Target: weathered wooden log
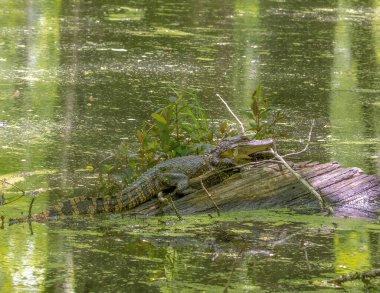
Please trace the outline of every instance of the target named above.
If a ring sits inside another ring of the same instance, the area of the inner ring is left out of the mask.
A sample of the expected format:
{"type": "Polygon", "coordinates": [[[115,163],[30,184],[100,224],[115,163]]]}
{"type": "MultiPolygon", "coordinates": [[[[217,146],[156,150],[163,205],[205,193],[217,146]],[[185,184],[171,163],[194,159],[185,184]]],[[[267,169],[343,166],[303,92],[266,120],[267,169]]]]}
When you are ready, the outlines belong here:
{"type": "MultiPolygon", "coordinates": [[[[215,204],[223,211],[238,210],[250,210],[276,208],[298,208],[316,210],[320,209],[318,200],[286,169],[275,163],[264,163],[258,166],[251,167],[214,186],[207,188],[208,192],[213,196],[214,204],[204,190],[200,190],[175,200],[175,205],[181,215],[191,214],[203,212],[211,212],[215,210],[215,204]]],[[[294,164],[293,168],[309,182],[333,208],[335,216],[362,217],[369,217],[373,218],[378,216],[377,212],[380,208],[380,183],[377,177],[370,175],[365,175],[359,168],[342,168],[337,162],[327,163],[307,162],[294,164]]],[[[154,215],[162,212],[157,206],[157,201],[153,200],[137,207],[134,211],[150,215],[154,215]]],[[[171,207],[163,207],[163,213],[173,214],[171,207]]]]}

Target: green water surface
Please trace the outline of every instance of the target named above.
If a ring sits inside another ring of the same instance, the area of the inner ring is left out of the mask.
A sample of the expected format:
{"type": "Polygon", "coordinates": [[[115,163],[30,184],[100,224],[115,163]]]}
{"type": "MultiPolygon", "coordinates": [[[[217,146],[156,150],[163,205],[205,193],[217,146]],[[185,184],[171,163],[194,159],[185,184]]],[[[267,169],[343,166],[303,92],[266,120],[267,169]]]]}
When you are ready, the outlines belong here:
{"type": "MultiPolygon", "coordinates": [[[[115,1],[85,0],[0,0],[0,178],[27,191],[27,196],[19,199],[20,193],[13,185],[3,185],[7,204],[0,207],[0,215],[7,219],[27,214],[32,192],[37,197],[32,211],[37,212],[65,197],[96,194],[96,175],[85,167],[95,166],[123,140],[135,141],[134,132],[152,111],[165,104],[173,88],[195,92],[212,119],[232,118],[215,94],[220,94],[241,118],[249,107],[251,93],[259,83],[273,106],[284,111],[286,118],[279,130],[286,135],[277,142],[281,153],[302,149],[312,120],[316,121],[310,149],[301,159],[338,162],[345,167],[360,167],[366,172],[380,176],[380,0],[195,0],[115,1]]],[[[304,216],[288,211],[253,211],[225,214],[220,218],[203,215],[188,217],[182,223],[171,217],[133,220],[127,216],[110,215],[88,219],[66,219],[46,224],[4,226],[0,233],[0,292],[224,292],[264,292],[309,291],[332,292],[338,291],[322,282],[340,274],[380,267],[378,223],[369,224],[366,220],[331,219],[320,216],[304,216]]],[[[360,292],[365,289],[362,282],[344,285],[349,292],[360,292]]],[[[379,290],[379,282],[373,281],[374,291],[379,290]]]]}

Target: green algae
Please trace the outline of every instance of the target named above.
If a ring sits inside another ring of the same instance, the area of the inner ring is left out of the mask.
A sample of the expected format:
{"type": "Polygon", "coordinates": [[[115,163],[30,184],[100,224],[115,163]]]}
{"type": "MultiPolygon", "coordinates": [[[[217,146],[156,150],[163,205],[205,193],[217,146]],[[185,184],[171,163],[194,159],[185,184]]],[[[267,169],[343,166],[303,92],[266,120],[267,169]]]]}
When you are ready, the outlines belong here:
{"type": "MultiPolygon", "coordinates": [[[[339,273],[359,271],[368,268],[371,255],[376,252],[371,249],[373,235],[380,235],[380,227],[376,220],[366,220],[328,217],[316,214],[304,214],[299,211],[281,209],[279,210],[268,210],[225,212],[221,216],[204,214],[184,216],[182,220],[178,220],[175,216],[145,217],[136,218],[125,215],[101,215],[93,217],[75,218],[67,217],[47,223],[32,223],[35,233],[52,230],[49,237],[61,239],[65,244],[61,252],[56,252],[58,256],[68,250],[75,254],[78,261],[85,256],[100,259],[105,257],[111,261],[127,259],[137,273],[142,263],[146,277],[146,284],[158,284],[162,288],[176,288],[181,285],[192,289],[201,287],[194,279],[183,278],[183,273],[192,274],[206,270],[209,278],[217,281],[203,288],[219,291],[225,286],[225,275],[232,274],[230,292],[241,292],[244,288],[259,292],[265,292],[259,275],[243,286],[238,282],[241,274],[246,274],[249,267],[254,264],[257,274],[268,265],[280,275],[278,280],[271,275],[276,288],[282,288],[283,292],[293,291],[288,288],[296,288],[300,292],[329,292],[335,289],[325,284],[325,280],[336,277],[339,273]],[[286,277],[282,275],[281,270],[289,270],[290,266],[296,272],[310,272],[315,277],[301,277],[291,274],[286,277]],[[236,263],[236,269],[231,268],[231,263],[236,263]],[[223,270],[216,269],[215,266],[227,268],[223,270]]],[[[363,287],[355,281],[354,285],[348,284],[343,286],[350,292],[363,287]]],[[[28,231],[24,225],[12,226],[13,232],[28,231]]],[[[60,270],[59,266],[54,265],[49,269],[60,270]]],[[[108,270],[114,275],[114,270],[108,270]]],[[[118,281],[123,283],[123,277],[118,281]]]]}
{"type": "Polygon", "coordinates": [[[155,27],[145,31],[141,30],[140,31],[136,30],[129,30],[127,33],[131,35],[139,36],[144,37],[157,37],[161,36],[176,37],[183,37],[192,36],[195,34],[179,30],[169,28],[165,27],[155,27]]]}
{"type": "Polygon", "coordinates": [[[107,20],[112,21],[137,21],[141,20],[144,16],[144,10],[142,9],[134,8],[126,6],[117,6],[107,5],[103,7],[105,10],[105,16],[107,20]]]}

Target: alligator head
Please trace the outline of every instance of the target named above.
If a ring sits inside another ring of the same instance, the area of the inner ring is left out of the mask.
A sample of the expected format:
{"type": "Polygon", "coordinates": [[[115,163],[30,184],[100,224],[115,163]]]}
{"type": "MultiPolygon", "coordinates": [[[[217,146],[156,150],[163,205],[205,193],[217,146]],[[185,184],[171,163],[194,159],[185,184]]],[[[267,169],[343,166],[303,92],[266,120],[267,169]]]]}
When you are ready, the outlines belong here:
{"type": "Polygon", "coordinates": [[[245,136],[235,136],[226,139],[218,143],[213,153],[214,158],[219,158],[242,159],[248,159],[253,155],[257,153],[269,150],[275,145],[273,139],[268,139],[260,140],[250,139],[245,136]]]}

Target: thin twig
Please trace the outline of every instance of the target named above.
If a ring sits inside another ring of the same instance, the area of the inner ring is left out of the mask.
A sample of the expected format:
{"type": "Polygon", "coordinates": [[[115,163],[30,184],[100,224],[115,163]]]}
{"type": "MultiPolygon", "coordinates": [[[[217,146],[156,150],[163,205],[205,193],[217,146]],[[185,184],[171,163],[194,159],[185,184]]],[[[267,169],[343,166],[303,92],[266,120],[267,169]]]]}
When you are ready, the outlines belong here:
{"type": "Polygon", "coordinates": [[[317,198],[321,207],[321,209],[327,209],[328,214],[331,215],[333,214],[333,210],[331,206],[329,206],[323,198],[309,183],[306,179],[305,179],[299,174],[284,160],[282,156],[281,156],[276,152],[272,149],[270,151],[278,160],[282,162],[282,163],[306,188],[317,198]]]}
{"type": "Polygon", "coordinates": [[[7,180],[0,179],[0,182],[4,183],[2,184],[7,184],[12,186],[18,190],[22,192],[23,196],[25,196],[25,191],[20,188],[17,186],[13,184],[6,181],[7,180]]]}
{"type": "Polygon", "coordinates": [[[177,217],[178,217],[179,220],[182,220],[182,217],[176,207],[173,200],[172,199],[171,195],[168,196],[168,201],[172,208],[175,212],[177,217]]]}
{"type": "Polygon", "coordinates": [[[2,205],[7,205],[12,203],[16,201],[22,197],[24,197],[26,194],[24,190],[13,184],[6,181],[7,180],[0,179],[0,182],[3,184],[7,184],[13,187],[22,192],[22,195],[21,195],[15,199],[11,201],[6,202],[4,196],[5,195],[2,195],[3,199],[2,205]]]}
{"type": "Polygon", "coordinates": [[[242,259],[241,258],[243,255],[244,249],[246,249],[247,244],[240,249],[237,256],[234,261],[232,265],[232,268],[228,277],[227,282],[223,291],[223,293],[228,293],[228,289],[230,285],[232,277],[236,269],[238,261],[242,259]]]}
{"type": "Polygon", "coordinates": [[[203,189],[205,191],[209,198],[212,202],[217,212],[218,216],[220,216],[220,210],[213,198],[211,194],[206,188],[203,183],[202,179],[201,178],[200,182],[203,189]]]}
{"type": "Polygon", "coordinates": [[[291,156],[298,155],[308,150],[311,139],[312,133],[313,128],[315,124],[315,120],[313,118],[309,133],[308,138],[307,144],[305,146],[303,150],[296,152],[287,154],[282,156],[283,158],[291,156]]]}
{"type": "Polygon", "coordinates": [[[244,126],[242,122],[240,120],[234,113],[222,97],[218,94],[216,94],[218,98],[222,101],[228,110],[236,120],[238,123],[241,129],[242,134],[245,134],[245,131],[244,126]]]}
{"type": "Polygon", "coordinates": [[[112,154],[103,159],[98,163],[100,165],[104,163],[106,161],[116,156],[114,155],[116,154],[112,154]]]}
{"type": "Polygon", "coordinates": [[[32,199],[29,206],[28,217],[29,221],[31,219],[32,215],[31,216],[32,210],[32,208],[35,198],[36,197],[32,197],[32,199]]]}
{"type": "Polygon", "coordinates": [[[5,204],[5,200],[4,193],[2,192],[0,192],[0,205],[4,205],[5,204]]]}
{"type": "Polygon", "coordinates": [[[32,221],[30,221],[28,222],[29,230],[31,235],[34,235],[32,224],[32,221]]]}
{"type": "Polygon", "coordinates": [[[279,245],[281,245],[287,242],[297,236],[302,235],[304,234],[306,230],[304,229],[300,230],[302,231],[298,231],[282,238],[268,243],[268,246],[272,248],[272,249],[279,245]]]}
{"type": "Polygon", "coordinates": [[[308,255],[307,246],[308,248],[308,243],[307,241],[303,241],[301,242],[302,248],[304,251],[305,260],[307,265],[308,270],[309,272],[311,271],[311,267],[308,255]]]}
{"type": "Polygon", "coordinates": [[[182,218],[182,217],[175,206],[174,202],[173,201],[171,195],[174,193],[164,196],[162,191],[157,196],[158,200],[163,204],[170,205],[172,209],[173,209],[177,216],[180,221],[182,218]]]}
{"type": "Polygon", "coordinates": [[[24,196],[22,195],[21,195],[15,199],[11,201],[4,202],[3,205],[8,205],[12,203],[17,201],[18,200],[24,196]]]}

